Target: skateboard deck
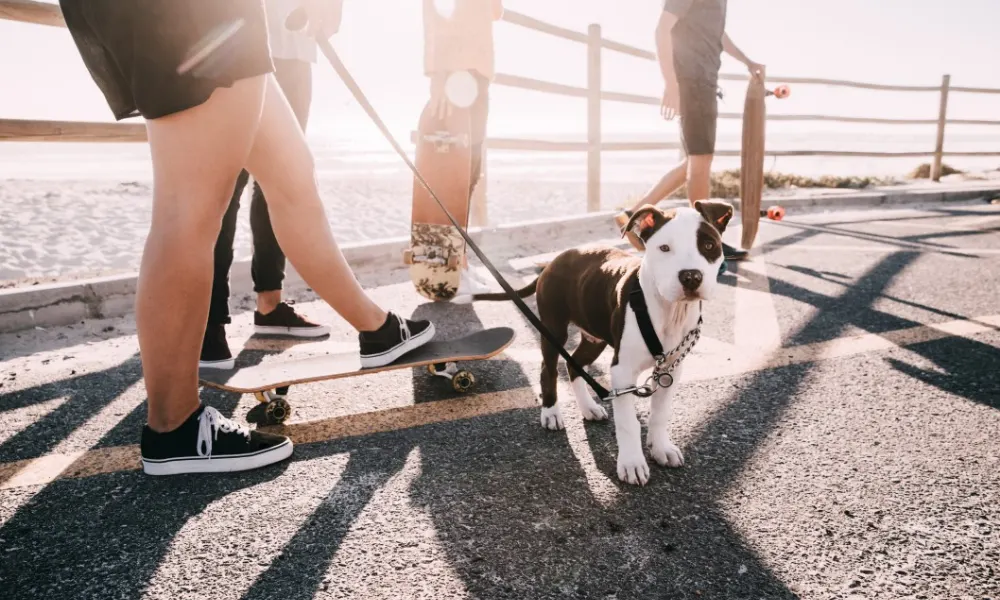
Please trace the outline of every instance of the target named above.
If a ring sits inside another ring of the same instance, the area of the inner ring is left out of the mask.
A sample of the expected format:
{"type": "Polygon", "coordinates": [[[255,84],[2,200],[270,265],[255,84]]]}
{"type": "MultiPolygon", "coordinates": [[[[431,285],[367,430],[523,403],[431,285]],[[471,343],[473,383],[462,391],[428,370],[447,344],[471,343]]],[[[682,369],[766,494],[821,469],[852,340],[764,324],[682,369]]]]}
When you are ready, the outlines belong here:
{"type": "MultiPolygon", "coordinates": [[[[417,135],[415,164],[427,183],[456,220],[464,226],[468,223],[471,175],[471,122],[469,110],[452,105],[450,115],[438,119],[428,104],[421,115],[417,135]]],[[[418,293],[432,301],[448,300],[454,297],[458,288],[466,244],[461,235],[421,183],[414,176],[411,219],[411,246],[404,253],[404,262],[409,265],[411,279],[418,293]]]]}
{"type": "Polygon", "coordinates": [[[254,394],[259,401],[267,405],[269,423],[281,423],[289,417],[290,407],[282,395],[275,395],[275,391],[292,385],[351,377],[401,369],[427,366],[432,374],[450,379],[455,391],[466,392],[476,383],[471,372],[456,369],[455,361],[486,360],[498,354],[508,347],[515,337],[514,330],[508,326],[482,330],[453,340],[434,340],[404,355],[391,364],[381,367],[361,368],[359,354],[355,352],[330,354],[293,360],[277,361],[230,370],[203,370],[199,372],[199,380],[204,385],[225,391],[254,394]]]}
{"type": "Polygon", "coordinates": [[[746,95],[743,116],[740,179],[742,230],[741,246],[748,251],[752,246],[757,235],[761,213],[760,209],[762,196],[766,114],[765,101],[766,91],[762,77],[750,77],[746,95]]]}

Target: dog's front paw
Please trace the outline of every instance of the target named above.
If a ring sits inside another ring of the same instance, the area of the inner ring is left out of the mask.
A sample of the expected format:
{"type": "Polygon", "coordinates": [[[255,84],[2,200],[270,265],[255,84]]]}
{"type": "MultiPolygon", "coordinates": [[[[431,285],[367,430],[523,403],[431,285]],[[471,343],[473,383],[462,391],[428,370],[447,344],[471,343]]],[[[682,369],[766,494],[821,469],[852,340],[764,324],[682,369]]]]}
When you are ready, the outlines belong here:
{"type": "Polygon", "coordinates": [[[580,407],[581,412],[585,420],[592,420],[599,421],[608,419],[608,414],[605,408],[593,401],[592,405],[580,407]]]}
{"type": "Polygon", "coordinates": [[[659,465],[673,467],[681,467],[684,463],[684,458],[679,448],[674,444],[670,440],[667,436],[656,436],[649,442],[650,454],[659,465]]]}
{"type": "Polygon", "coordinates": [[[618,477],[622,481],[635,485],[639,484],[644,485],[648,482],[649,476],[649,467],[639,445],[638,450],[627,450],[623,449],[619,451],[617,466],[618,477]]]}
{"type": "Polygon", "coordinates": [[[543,407],[541,413],[541,419],[540,419],[542,427],[551,430],[562,430],[565,426],[560,410],[557,404],[551,407],[543,407]]]}

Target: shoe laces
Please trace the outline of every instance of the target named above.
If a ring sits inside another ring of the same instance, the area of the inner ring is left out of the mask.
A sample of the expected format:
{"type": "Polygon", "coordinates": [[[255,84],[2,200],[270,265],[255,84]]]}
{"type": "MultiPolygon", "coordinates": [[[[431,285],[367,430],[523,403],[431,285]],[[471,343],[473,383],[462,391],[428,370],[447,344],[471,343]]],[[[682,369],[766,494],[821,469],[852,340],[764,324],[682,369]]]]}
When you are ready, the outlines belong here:
{"type": "Polygon", "coordinates": [[[197,440],[197,449],[198,455],[211,457],[212,453],[213,442],[217,439],[220,430],[224,433],[238,433],[250,439],[250,432],[248,427],[240,425],[224,416],[212,407],[205,407],[199,418],[199,428],[197,440]]]}
{"type": "Polygon", "coordinates": [[[408,341],[411,337],[411,333],[405,320],[400,315],[395,315],[397,320],[399,324],[400,334],[402,341],[408,341]]]}

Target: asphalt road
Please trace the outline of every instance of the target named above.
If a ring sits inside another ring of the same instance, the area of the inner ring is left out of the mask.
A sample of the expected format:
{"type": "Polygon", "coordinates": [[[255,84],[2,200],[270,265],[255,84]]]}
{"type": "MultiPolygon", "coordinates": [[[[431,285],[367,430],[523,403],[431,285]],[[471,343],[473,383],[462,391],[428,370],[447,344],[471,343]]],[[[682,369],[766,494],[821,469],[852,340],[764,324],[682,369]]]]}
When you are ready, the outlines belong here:
{"type": "MultiPolygon", "coordinates": [[[[554,433],[539,426],[537,337],[511,304],[423,305],[404,278],[372,291],[382,304],[435,319],[442,338],[475,328],[511,324],[519,334],[509,351],[493,360],[465,365],[479,378],[476,393],[462,397],[420,368],[292,388],[294,457],[285,464],[241,475],[150,478],[135,469],[139,428],[144,419],[144,395],[133,322],[122,318],[0,337],[0,598],[247,598],[479,598],[1000,598],[1000,206],[969,204],[914,210],[817,214],[763,225],[754,261],[731,266],[720,297],[706,306],[706,327],[678,393],[672,432],[687,461],[679,470],[652,465],[649,485],[635,488],[618,482],[613,421],[583,424],[563,375],[559,393],[568,429],[554,433]]],[[[248,339],[250,316],[243,312],[231,330],[244,364],[273,359],[280,344],[248,339]]],[[[301,309],[336,326],[330,340],[287,350],[303,354],[355,343],[343,323],[320,303],[308,302],[301,309]]],[[[254,399],[207,390],[203,400],[242,421],[254,399]]],[[[608,350],[593,371],[606,382],[608,350]]],[[[643,423],[649,403],[639,401],[643,423]]]]}

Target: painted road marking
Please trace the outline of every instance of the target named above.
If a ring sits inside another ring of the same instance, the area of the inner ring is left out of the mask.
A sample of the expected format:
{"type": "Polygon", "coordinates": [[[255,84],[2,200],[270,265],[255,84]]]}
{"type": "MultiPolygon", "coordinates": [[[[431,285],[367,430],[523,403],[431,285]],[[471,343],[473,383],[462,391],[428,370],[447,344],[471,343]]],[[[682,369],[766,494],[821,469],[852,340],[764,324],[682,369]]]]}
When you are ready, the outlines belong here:
{"type": "MultiPolygon", "coordinates": [[[[732,357],[726,361],[719,360],[719,356],[691,355],[685,369],[683,381],[705,381],[809,362],[819,362],[918,344],[950,337],[967,338],[977,334],[1000,330],[1000,313],[980,317],[912,327],[878,334],[865,334],[810,344],[777,349],[772,352],[732,357]]],[[[291,424],[277,430],[289,435],[296,444],[307,444],[393,431],[471,418],[538,406],[538,392],[533,386],[516,389],[392,408],[384,410],[291,424]]],[[[40,458],[0,464],[0,489],[45,485],[58,479],[75,478],[140,469],[138,445],[91,449],[83,453],[52,453],[40,458]]],[[[507,349],[505,354],[518,360],[538,360],[538,349],[507,349]]],[[[568,409],[573,399],[567,387],[559,394],[568,409]]]]}

